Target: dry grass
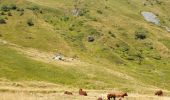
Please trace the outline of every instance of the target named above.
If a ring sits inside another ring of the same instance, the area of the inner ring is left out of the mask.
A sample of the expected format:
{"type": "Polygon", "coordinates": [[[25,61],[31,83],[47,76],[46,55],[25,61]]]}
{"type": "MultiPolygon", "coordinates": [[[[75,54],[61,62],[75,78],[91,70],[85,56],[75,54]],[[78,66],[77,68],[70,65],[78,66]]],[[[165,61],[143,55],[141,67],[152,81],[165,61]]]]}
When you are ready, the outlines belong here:
{"type": "MultiPolygon", "coordinates": [[[[103,97],[104,99],[105,100],[106,100],[106,94],[98,93],[88,92],[89,96],[85,97],[84,96],[80,96],[76,93],[75,92],[73,96],[64,95],[63,93],[53,93],[47,94],[35,93],[31,93],[17,92],[19,93],[15,92],[17,93],[0,93],[0,100],[95,100],[99,97],[103,97]]],[[[130,94],[128,98],[124,98],[124,100],[170,100],[170,98],[168,97],[160,97],[152,96],[142,95],[134,94],[130,94]]]]}
{"type": "MultiPolygon", "coordinates": [[[[84,89],[87,91],[88,95],[87,97],[81,96],[78,95],[78,89],[76,88],[72,88],[54,84],[50,83],[42,82],[12,82],[7,80],[1,79],[0,80],[0,100],[97,100],[98,97],[101,97],[105,99],[103,100],[108,100],[106,99],[107,93],[113,92],[118,90],[88,90],[84,89]],[[65,95],[63,94],[65,90],[73,92],[73,95],[71,96],[65,95]]],[[[165,96],[164,97],[160,97],[154,96],[153,92],[154,90],[152,91],[142,93],[144,94],[134,93],[128,93],[128,97],[127,97],[123,100],[170,100],[170,97],[166,96],[169,95],[169,91],[165,91],[164,89],[165,96]]],[[[142,88],[141,91],[143,91],[142,88]]]]}

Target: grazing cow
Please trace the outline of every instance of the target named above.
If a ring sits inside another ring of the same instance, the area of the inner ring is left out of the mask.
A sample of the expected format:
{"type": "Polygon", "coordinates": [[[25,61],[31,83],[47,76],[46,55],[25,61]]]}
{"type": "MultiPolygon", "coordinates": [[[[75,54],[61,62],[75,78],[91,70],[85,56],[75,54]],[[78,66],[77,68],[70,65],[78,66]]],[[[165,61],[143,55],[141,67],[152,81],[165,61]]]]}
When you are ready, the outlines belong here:
{"type": "Polygon", "coordinates": [[[73,95],[72,92],[66,91],[65,90],[64,94],[69,95],[73,95]]]}
{"type": "Polygon", "coordinates": [[[79,95],[86,96],[87,96],[87,95],[86,91],[84,91],[81,89],[79,89],[79,95]]]}
{"type": "Polygon", "coordinates": [[[110,100],[112,98],[115,100],[116,99],[116,95],[111,93],[107,95],[108,100],[110,100]]]}
{"type": "Polygon", "coordinates": [[[155,95],[159,96],[163,96],[163,91],[161,90],[159,90],[155,92],[155,95]]]}
{"type": "Polygon", "coordinates": [[[120,98],[120,99],[121,100],[121,98],[124,98],[126,96],[128,96],[127,93],[111,93],[107,95],[108,100],[110,100],[112,98],[115,100],[117,99],[115,98],[120,98]]]}
{"type": "Polygon", "coordinates": [[[103,100],[102,97],[100,97],[96,100],[103,100]]]}

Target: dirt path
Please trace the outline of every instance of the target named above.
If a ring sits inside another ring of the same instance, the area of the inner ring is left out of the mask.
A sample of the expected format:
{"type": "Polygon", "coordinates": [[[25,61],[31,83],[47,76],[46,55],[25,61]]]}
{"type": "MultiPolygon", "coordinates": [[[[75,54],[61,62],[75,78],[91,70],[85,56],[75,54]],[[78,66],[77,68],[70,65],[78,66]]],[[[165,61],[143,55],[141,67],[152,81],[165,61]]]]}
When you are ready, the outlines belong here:
{"type": "Polygon", "coordinates": [[[82,65],[88,65],[88,63],[87,62],[83,62],[77,59],[72,58],[68,57],[64,57],[65,60],[64,61],[60,60],[56,60],[52,58],[55,56],[55,53],[51,52],[40,51],[36,49],[32,48],[27,48],[20,46],[16,44],[11,43],[7,41],[0,39],[0,44],[3,44],[8,46],[13,49],[14,49],[20,53],[21,54],[23,54],[32,59],[43,62],[52,64],[63,65],[75,66],[82,65]]]}

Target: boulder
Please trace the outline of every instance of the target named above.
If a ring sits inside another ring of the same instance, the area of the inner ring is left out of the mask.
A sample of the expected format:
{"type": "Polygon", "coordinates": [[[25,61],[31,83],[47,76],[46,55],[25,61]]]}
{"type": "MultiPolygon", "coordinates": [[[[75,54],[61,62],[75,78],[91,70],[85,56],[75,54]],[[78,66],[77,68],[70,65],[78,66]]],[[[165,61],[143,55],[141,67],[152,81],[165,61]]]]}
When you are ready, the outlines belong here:
{"type": "Polygon", "coordinates": [[[93,36],[88,36],[88,42],[93,42],[95,40],[93,36]]]}

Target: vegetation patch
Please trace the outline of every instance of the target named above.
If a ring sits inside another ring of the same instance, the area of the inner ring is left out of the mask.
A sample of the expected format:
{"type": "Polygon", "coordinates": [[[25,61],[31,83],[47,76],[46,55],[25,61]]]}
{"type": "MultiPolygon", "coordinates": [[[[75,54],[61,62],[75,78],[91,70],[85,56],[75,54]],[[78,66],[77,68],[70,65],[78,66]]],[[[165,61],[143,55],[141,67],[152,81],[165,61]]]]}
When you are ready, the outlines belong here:
{"type": "Polygon", "coordinates": [[[0,18],[0,24],[6,24],[6,22],[5,18],[1,17],[0,18]]]}
{"type": "Polygon", "coordinates": [[[143,40],[147,38],[148,31],[143,28],[139,28],[139,29],[135,31],[135,39],[143,40]]]}
{"type": "Polygon", "coordinates": [[[32,18],[31,18],[27,20],[27,24],[30,26],[34,26],[34,23],[32,18]]]}

